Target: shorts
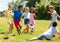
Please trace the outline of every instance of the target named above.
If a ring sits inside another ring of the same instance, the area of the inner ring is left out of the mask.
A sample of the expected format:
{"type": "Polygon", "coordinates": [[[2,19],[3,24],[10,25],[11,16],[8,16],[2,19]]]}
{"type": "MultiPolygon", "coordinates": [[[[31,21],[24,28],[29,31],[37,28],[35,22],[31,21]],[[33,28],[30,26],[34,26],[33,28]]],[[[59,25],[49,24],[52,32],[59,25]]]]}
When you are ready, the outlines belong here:
{"type": "Polygon", "coordinates": [[[13,23],[13,19],[9,19],[5,20],[8,21],[8,24],[12,24],[13,23]]]}
{"type": "Polygon", "coordinates": [[[24,22],[24,24],[29,24],[30,22],[30,20],[29,19],[25,19],[24,22]]]}
{"type": "Polygon", "coordinates": [[[14,20],[14,24],[16,28],[19,28],[21,25],[21,21],[18,20],[14,20]]]}

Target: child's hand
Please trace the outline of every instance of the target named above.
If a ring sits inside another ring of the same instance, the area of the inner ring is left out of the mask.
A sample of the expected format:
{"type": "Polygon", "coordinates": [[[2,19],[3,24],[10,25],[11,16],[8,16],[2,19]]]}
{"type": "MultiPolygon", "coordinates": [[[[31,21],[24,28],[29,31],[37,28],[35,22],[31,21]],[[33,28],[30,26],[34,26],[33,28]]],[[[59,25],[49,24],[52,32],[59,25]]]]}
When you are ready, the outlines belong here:
{"type": "Polygon", "coordinates": [[[52,12],[49,11],[46,13],[50,14],[52,12]]]}

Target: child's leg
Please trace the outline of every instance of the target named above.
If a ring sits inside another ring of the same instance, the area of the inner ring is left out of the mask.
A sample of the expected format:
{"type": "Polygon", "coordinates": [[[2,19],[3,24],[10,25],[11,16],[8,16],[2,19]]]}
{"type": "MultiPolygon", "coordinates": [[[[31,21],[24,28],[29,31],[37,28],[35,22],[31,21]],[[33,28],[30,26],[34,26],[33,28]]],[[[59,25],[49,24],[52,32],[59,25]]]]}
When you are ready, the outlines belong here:
{"type": "Polygon", "coordinates": [[[41,40],[46,37],[43,35],[38,35],[40,36],[36,37],[30,39],[28,39],[32,41],[33,40],[41,40]]]}
{"type": "Polygon", "coordinates": [[[26,25],[27,30],[27,34],[28,33],[30,25],[29,27],[29,24],[26,25]]]}
{"type": "Polygon", "coordinates": [[[19,25],[20,29],[19,28],[21,34],[22,24],[21,20],[19,25]]]}
{"type": "Polygon", "coordinates": [[[30,24],[30,20],[29,19],[25,19],[24,24],[25,22],[26,28],[24,29],[24,33],[26,29],[28,33],[30,25],[29,22],[30,24]]]}
{"type": "Polygon", "coordinates": [[[12,33],[13,29],[13,24],[11,23],[9,28],[9,32],[12,33]]]}
{"type": "Polygon", "coordinates": [[[18,20],[14,20],[14,23],[18,33],[20,36],[20,25],[18,20]]]}
{"type": "Polygon", "coordinates": [[[9,26],[9,33],[12,33],[13,29],[13,23],[10,21],[8,22],[9,26]]]}
{"type": "Polygon", "coordinates": [[[27,31],[28,34],[29,28],[29,24],[26,24],[26,27],[23,32],[27,31]]]}
{"type": "Polygon", "coordinates": [[[52,26],[53,22],[51,22],[49,28],[52,26]]]}
{"type": "Polygon", "coordinates": [[[37,37],[35,37],[28,40],[34,41],[32,40],[38,40],[37,37]]]}
{"type": "Polygon", "coordinates": [[[17,31],[20,36],[20,31],[18,27],[17,26],[17,31]]]}

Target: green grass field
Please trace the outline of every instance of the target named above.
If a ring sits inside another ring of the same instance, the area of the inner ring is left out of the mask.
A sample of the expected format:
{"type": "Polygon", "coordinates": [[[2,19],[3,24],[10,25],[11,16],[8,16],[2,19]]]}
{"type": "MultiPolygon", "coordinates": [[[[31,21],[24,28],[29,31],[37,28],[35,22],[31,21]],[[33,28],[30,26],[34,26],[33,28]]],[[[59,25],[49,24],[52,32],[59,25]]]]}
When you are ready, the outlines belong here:
{"type": "MultiPolygon", "coordinates": [[[[9,37],[9,39],[8,40],[4,40],[4,36],[7,32],[8,33],[8,28],[9,30],[8,25],[6,21],[6,18],[2,17],[0,17],[0,42],[60,42],[60,35],[58,34],[56,34],[56,37],[55,37],[50,40],[47,40],[43,39],[45,40],[41,40],[29,41],[24,40],[27,38],[31,38],[37,36],[47,30],[48,30],[49,24],[50,26],[50,21],[48,20],[35,20],[36,24],[35,22],[35,31],[32,33],[31,34],[30,30],[28,34],[23,33],[19,36],[17,32],[15,27],[14,26],[13,33],[13,34],[17,35],[15,36],[8,35],[9,37]],[[1,34],[1,32],[5,32],[5,34],[1,34]]],[[[59,29],[60,31],[60,21],[58,21],[58,24],[57,29],[59,29]]],[[[22,22],[23,27],[22,30],[25,28],[24,22],[23,24],[22,22]]]]}

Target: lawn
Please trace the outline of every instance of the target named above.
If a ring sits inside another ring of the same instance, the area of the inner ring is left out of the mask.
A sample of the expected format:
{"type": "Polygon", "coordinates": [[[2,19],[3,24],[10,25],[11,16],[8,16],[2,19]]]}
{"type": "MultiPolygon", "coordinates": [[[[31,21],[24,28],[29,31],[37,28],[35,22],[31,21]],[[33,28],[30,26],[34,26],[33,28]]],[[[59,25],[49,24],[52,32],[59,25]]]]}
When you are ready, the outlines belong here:
{"type": "MultiPolygon", "coordinates": [[[[9,38],[8,40],[4,40],[4,35],[8,33],[8,28],[9,30],[8,25],[6,19],[7,18],[1,17],[0,18],[0,42],[60,42],[60,35],[56,33],[56,37],[55,37],[50,40],[47,40],[43,39],[45,40],[41,40],[29,41],[24,40],[27,38],[31,38],[37,36],[47,30],[48,30],[48,28],[50,24],[51,21],[49,20],[35,20],[36,24],[35,22],[35,30],[32,34],[29,30],[29,33],[23,33],[19,36],[17,32],[15,27],[14,26],[13,33],[13,34],[17,36],[13,36],[9,35],[8,34],[9,38]],[[1,32],[5,32],[5,34],[1,34],[1,32]]],[[[60,30],[60,21],[58,21],[58,24],[57,29],[60,30]]],[[[23,27],[22,28],[22,32],[25,27],[24,23],[22,23],[23,27]]],[[[23,22],[23,21],[22,20],[22,22],[23,22]]]]}

